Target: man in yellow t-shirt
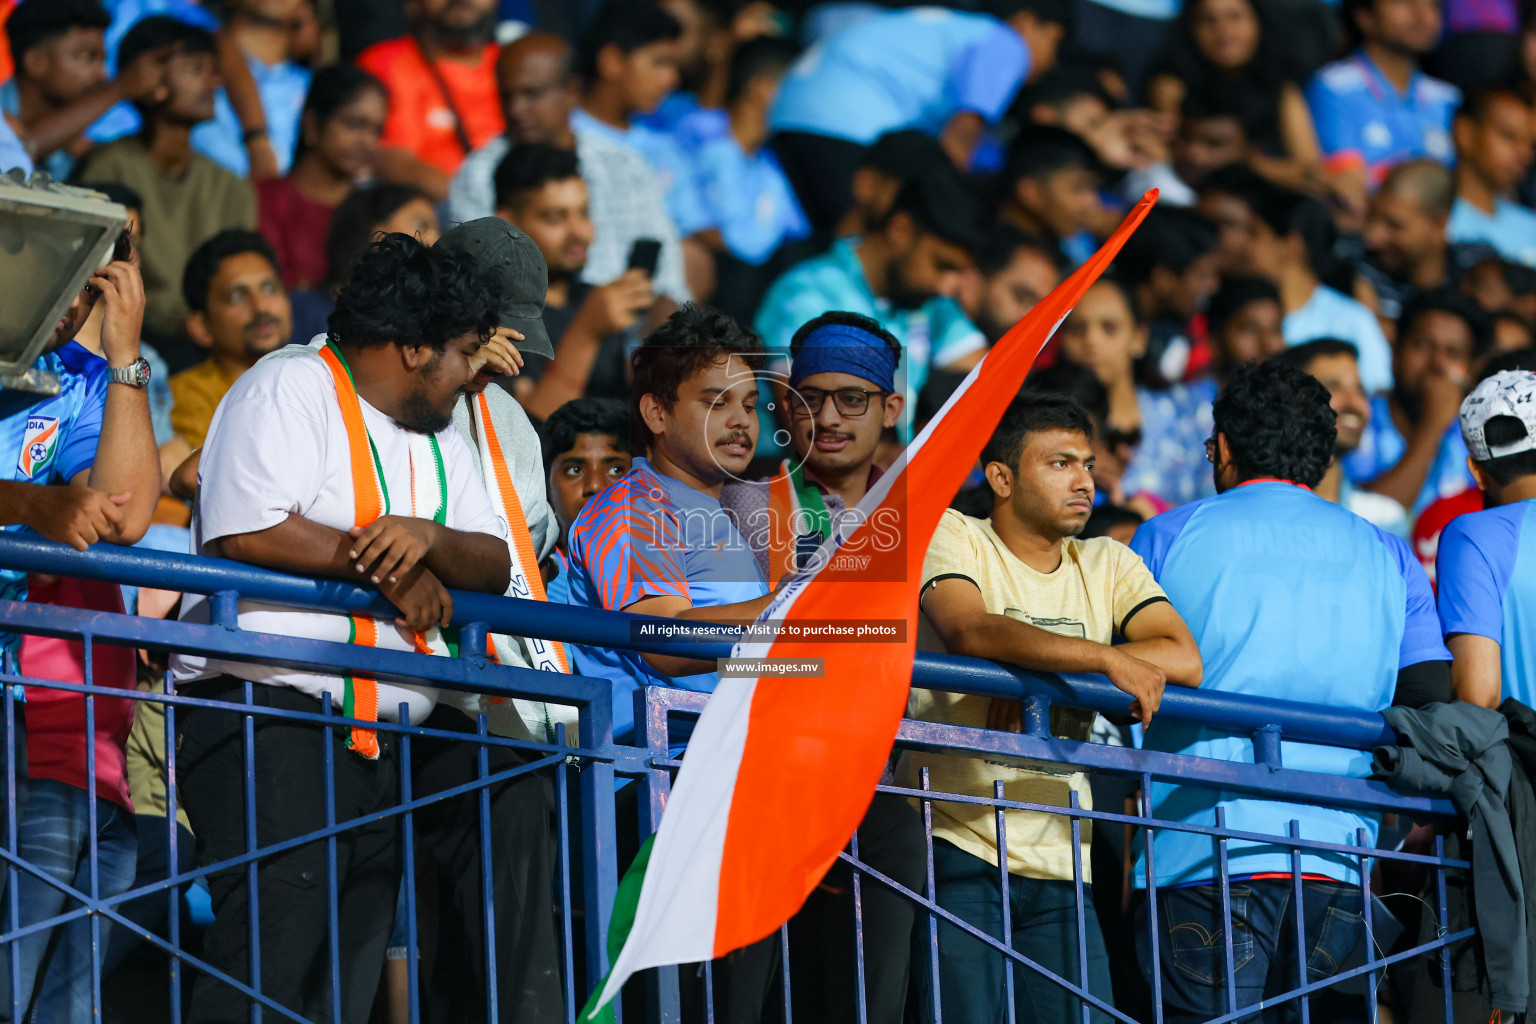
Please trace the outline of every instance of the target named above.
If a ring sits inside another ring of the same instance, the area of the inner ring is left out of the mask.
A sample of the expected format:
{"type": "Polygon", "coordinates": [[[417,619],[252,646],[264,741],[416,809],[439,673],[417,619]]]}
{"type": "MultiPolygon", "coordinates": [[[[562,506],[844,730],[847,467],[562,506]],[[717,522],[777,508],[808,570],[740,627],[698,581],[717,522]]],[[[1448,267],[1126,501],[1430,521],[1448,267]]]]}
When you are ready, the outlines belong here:
{"type": "MultiPolygon", "coordinates": [[[[1080,404],[1058,395],[1026,392],[1010,406],[981,456],[994,501],[989,521],[946,511],[924,561],[919,644],[951,653],[997,660],[1040,671],[1101,673],[1133,698],[1132,711],[1146,723],[1159,705],[1165,681],[1194,686],[1201,680],[1201,657],[1191,634],[1137,554],[1111,539],[1077,540],[1093,507],[1092,423],[1080,404]]],[[[1085,917],[1089,957],[1086,983],[1078,978],[1071,820],[1065,815],[1010,810],[1005,814],[1012,947],[1061,977],[1083,984],[1095,996],[1112,1003],[1107,956],[1090,900],[1085,917]]],[[[938,904],[983,931],[1001,938],[996,812],[985,804],[933,803],[934,866],[938,904]]],[[[1007,800],[1067,806],[1074,791],[1085,809],[1092,805],[1086,775],[1068,769],[917,751],[904,754],[897,770],[901,784],[915,787],[925,766],[934,792],[991,797],[999,780],[1007,800]]],[[[944,1021],[987,1024],[1005,1019],[1003,960],[970,936],[940,925],[939,983],[944,1021]]],[[[911,717],[963,726],[1019,731],[1023,725],[1019,701],[916,690],[909,711],[911,717]]],[[[1033,970],[1015,971],[1016,1015],[1020,1021],[1055,1024],[1081,1020],[1080,1000],[1033,970]]],[[[1062,739],[1087,740],[1094,716],[1089,712],[1053,708],[1052,733],[1062,739]]],[[[1082,824],[1081,869],[1088,883],[1090,826],[1082,824]]],[[[922,985],[932,987],[927,972],[918,972],[922,985]]]]}

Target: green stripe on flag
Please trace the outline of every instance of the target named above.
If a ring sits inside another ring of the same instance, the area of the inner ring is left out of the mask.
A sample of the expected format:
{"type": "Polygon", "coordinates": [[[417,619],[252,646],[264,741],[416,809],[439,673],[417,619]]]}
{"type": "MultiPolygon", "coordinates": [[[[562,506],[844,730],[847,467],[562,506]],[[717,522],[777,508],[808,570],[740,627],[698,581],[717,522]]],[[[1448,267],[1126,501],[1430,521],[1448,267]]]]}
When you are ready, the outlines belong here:
{"type": "Polygon", "coordinates": [[[620,881],[610,919],[607,940],[607,951],[610,962],[610,971],[597,982],[579,1016],[580,1020],[594,1020],[602,1024],[614,1024],[615,1016],[610,1004],[596,1005],[611,973],[611,965],[616,961],[626,942],[632,928],[647,866],[655,839],[654,833],[643,842],[634,860],[620,881]]]}

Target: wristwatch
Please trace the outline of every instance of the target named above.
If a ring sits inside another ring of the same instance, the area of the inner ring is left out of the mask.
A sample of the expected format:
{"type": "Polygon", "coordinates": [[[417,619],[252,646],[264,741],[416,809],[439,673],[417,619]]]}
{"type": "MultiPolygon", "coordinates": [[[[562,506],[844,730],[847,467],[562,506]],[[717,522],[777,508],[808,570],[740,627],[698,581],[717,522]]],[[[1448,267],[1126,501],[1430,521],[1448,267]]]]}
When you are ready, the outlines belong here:
{"type": "Polygon", "coordinates": [[[151,378],[151,367],[147,360],[142,356],[126,366],[109,369],[108,377],[109,383],[123,384],[141,390],[146,388],[151,378]]]}

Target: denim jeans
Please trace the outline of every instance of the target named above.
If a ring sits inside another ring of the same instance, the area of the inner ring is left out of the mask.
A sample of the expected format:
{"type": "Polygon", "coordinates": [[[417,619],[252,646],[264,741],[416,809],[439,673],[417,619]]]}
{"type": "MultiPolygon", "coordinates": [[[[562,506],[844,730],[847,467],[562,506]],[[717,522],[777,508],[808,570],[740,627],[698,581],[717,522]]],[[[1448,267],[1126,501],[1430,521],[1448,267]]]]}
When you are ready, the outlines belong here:
{"type": "MultiPolygon", "coordinates": [[[[1193,1024],[1227,1014],[1225,944],[1219,886],[1209,884],[1159,890],[1157,894],[1164,1020],[1171,1024],[1193,1024]]],[[[1264,879],[1230,883],[1230,896],[1236,1005],[1239,1009],[1274,997],[1300,986],[1295,907],[1290,879],[1264,879]]],[[[1364,933],[1360,887],[1341,883],[1306,881],[1302,887],[1302,914],[1307,982],[1320,980],[1364,962],[1364,933]]],[[[1362,997],[1329,988],[1309,998],[1310,1020],[1318,1024],[1357,1022],[1368,1017],[1362,997]]],[[[1286,1022],[1299,1019],[1299,1003],[1295,999],[1241,1019],[1245,1021],[1286,1022]]],[[[1151,959],[1145,900],[1138,912],[1137,940],[1143,972],[1150,977],[1151,959]]]]}
{"type": "MultiPolygon", "coordinates": [[[[133,816],[120,806],[57,780],[30,779],[26,802],[19,821],[19,858],[48,876],[83,893],[90,894],[89,801],[95,800],[97,819],[97,895],[103,899],[129,890],[136,868],[136,824],[133,816]]],[[[93,1006],[91,917],[83,915],[59,927],[35,932],[17,941],[0,958],[0,1021],[11,1020],[10,955],[17,957],[20,984],[15,1003],[24,1011],[36,996],[32,1019],[41,1022],[90,1020],[93,1006]]],[[[18,871],[15,895],[21,926],[51,918],[76,908],[79,904],[55,886],[27,871],[18,871]]],[[[100,918],[98,953],[105,950],[111,928],[107,918],[100,918]]],[[[8,905],[0,920],[9,921],[8,905]]]]}
{"type": "MultiPolygon", "coordinates": [[[[1009,875],[1009,914],[1012,948],[1056,975],[1080,985],[1074,883],[1009,875]]],[[[938,925],[940,1000],[943,1024],[1000,1024],[1007,1020],[1003,955],[941,919],[938,925]]],[[[941,840],[933,841],[937,904],[988,935],[1002,938],[1002,911],[998,868],[941,840]]],[[[1080,1024],[1082,1002],[1059,985],[1027,967],[1013,965],[1015,1018],[1018,1024],[1080,1024]]],[[[1092,902],[1092,887],[1084,886],[1087,991],[1113,1006],[1112,985],[1103,938],[1092,902]]],[[[915,966],[924,1024],[932,1024],[932,973],[927,954],[927,928],[921,914],[915,930],[920,960],[915,966]]],[[[1110,1017],[1094,1010],[1089,1019],[1095,1024],[1108,1024],[1110,1017]]]]}

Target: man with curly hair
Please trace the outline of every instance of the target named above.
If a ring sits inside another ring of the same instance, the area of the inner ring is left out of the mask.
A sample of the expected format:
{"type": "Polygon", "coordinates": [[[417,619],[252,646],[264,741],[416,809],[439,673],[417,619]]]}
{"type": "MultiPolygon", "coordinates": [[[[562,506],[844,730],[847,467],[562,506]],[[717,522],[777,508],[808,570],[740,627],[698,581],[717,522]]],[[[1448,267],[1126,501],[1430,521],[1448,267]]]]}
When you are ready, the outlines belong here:
{"type": "MultiPolygon", "coordinates": [[[[240,376],[215,412],[202,453],[198,499],[192,523],[194,550],[304,576],[372,583],[400,612],[392,621],[238,602],[240,629],[406,651],[448,652],[453,588],[501,595],[511,576],[506,526],[492,508],[470,451],[451,423],[455,406],[476,373],[471,361],[495,329],[501,293],[500,278],[469,256],[393,234],[374,244],[358,264],[329,321],[330,333],[303,359],[274,353],[240,376]]],[[[394,734],[369,727],[379,721],[425,722],[438,700],[437,689],[289,667],[177,655],[171,662],[183,694],[242,706],[248,684],[256,707],[320,714],[325,700],[357,725],[326,730],[305,720],[261,718],[254,736],[256,842],[265,847],[326,827],[325,744],[329,741],[336,821],[376,814],[398,804],[400,771],[394,734]]],[[[374,999],[401,878],[400,818],[391,815],[349,829],[337,850],[336,891],[326,895],[327,846],[317,842],[258,860],[255,880],[261,951],[261,993],[311,1020],[326,1013],[327,908],[335,899],[340,929],[340,1003],[346,1020],[363,1019],[374,999]]],[[[215,706],[200,706],[178,717],[179,793],[198,840],[199,864],[219,862],[247,851],[242,718],[215,706]]],[[[210,877],[215,919],[205,938],[204,958],[242,983],[250,977],[249,875],[243,866],[210,877]]],[[[249,999],[205,973],[194,984],[190,1021],[235,1023],[249,1019],[249,999]]],[[[182,618],[208,621],[207,601],[189,601],[182,618]]]]}
{"type": "MultiPolygon", "coordinates": [[[[1406,543],[1314,493],[1335,454],[1336,422],[1327,387],[1286,361],[1237,368],[1214,404],[1214,434],[1206,443],[1218,493],[1156,517],[1140,526],[1132,542],[1200,645],[1205,688],[1368,711],[1451,699],[1450,656],[1441,639],[1431,587],[1406,543]]],[[[1302,898],[1293,903],[1292,855],[1286,846],[1231,839],[1226,851],[1237,1006],[1248,1006],[1296,987],[1299,969],[1315,981],[1365,961],[1359,858],[1315,849],[1301,851],[1302,898]],[[1297,963],[1298,917],[1305,936],[1305,967],[1297,963]]],[[[1162,831],[1155,838],[1155,878],[1165,1020],[1193,1023],[1226,1013],[1224,910],[1213,841],[1206,833],[1162,831]]],[[[1227,830],[1287,837],[1292,820],[1306,841],[1351,845],[1361,832],[1375,845],[1380,815],[1154,783],[1150,793],[1153,817],[1212,828],[1222,813],[1227,830]]],[[[1145,731],[1145,748],[1217,759],[1253,761],[1252,738],[1159,717],[1145,731]]],[[[1369,766],[1354,750],[1282,741],[1280,762],[1288,769],[1361,776],[1369,766]]],[[[1364,1020],[1364,999],[1331,987],[1310,998],[1314,1020],[1364,1020]]],[[[1145,904],[1137,939],[1143,966],[1152,963],[1145,904]]],[[[1135,872],[1137,886],[1146,885],[1145,853],[1135,872]]]]}

